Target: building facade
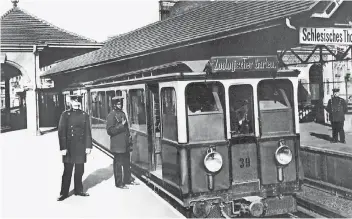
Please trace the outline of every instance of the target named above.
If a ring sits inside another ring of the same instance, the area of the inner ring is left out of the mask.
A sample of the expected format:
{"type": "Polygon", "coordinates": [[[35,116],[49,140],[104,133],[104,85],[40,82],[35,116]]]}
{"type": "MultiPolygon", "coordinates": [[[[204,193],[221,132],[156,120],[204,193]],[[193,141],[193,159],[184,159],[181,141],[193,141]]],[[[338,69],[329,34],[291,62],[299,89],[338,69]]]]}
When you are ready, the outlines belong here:
{"type": "MultiPolygon", "coordinates": [[[[26,128],[40,135],[39,124],[39,102],[41,89],[48,88],[48,84],[43,84],[39,77],[42,71],[44,71],[46,66],[50,66],[57,61],[66,59],[101,48],[102,44],[95,41],[64,30],[53,25],[25,11],[17,6],[18,0],[12,0],[14,7],[1,16],[1,105],[1,130],[13,130],[26,128]]],[[[56,127],[55,121],[52,125],[56,127]]]]}

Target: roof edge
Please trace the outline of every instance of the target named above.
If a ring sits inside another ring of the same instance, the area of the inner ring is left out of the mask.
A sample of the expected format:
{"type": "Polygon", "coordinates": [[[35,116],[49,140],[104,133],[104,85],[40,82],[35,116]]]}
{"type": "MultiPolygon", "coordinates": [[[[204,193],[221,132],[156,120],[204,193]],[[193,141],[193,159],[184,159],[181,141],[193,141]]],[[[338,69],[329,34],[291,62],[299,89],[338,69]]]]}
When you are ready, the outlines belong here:
{"type": "MultiPolygon", "coordinates": [[[[102,65],[114,63],[127,60],[144,56],[157,53],[166,51],[179,48],[183,46],[173,44],[171,45],[163,48],[159,48],[154,51],[150,51],[145,53],[144,52],[128,56],[111,59],[91,64],[89,64],[82,66],[61,71],[54,72],[48,73],[44,72],[40,77],[50,77],[54,75],[61,74],[78,71],[93,67],[97,67],[102,65]]],[[[246,33],[253,31],[258,31],[264,29],[271,28],[280,25],[284,25],[282,24],[273,24],[268,26],[262,27],[255,27],[249,30],[233,33],[235,34],[227,34],[224,36],[222,36],[210,39],[203,40],[199,39],[195,42],[187,44],[187,46],[195,45],[198,44],[212,41],[221,39],[246,33]]]]}

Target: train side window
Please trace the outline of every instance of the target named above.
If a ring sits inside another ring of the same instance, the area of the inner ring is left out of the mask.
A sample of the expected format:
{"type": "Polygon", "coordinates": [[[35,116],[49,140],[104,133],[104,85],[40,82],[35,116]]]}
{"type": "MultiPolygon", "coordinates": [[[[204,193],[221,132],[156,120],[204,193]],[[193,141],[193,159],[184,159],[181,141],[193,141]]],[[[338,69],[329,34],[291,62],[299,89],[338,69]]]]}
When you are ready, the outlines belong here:
{"type": "Polygon", "coordinates": [[[188,118],[188,138],[189,142],[219,141],[225,139],[225,132],[224,99],[225,95],[224,88],[222,84],[218,82],[211,82],[209,83],[191,83],[187,86],[185,91],[186,97],[186,102],[188,118]]]}
{"type": "Polygon", "coordinates": [[[177,108],[176,92],[174,88],[169,87],[167,88],[162,88],[161,92],[162,108],[162,134],[163,138],[175,141],[177,141],[177,117],[176,106],[177,108]]]}
{"type": "Polygon", "coordinates": [[[69,94],[65,94],[64,97],[65,110],[69,110],[71,108],[70,103],[70,99],[69,94]]]}
{"type": "Polygon", "coordinates": [[[234,85],[229,88],[229,94],[230,116],[230,122],[231,134],[232,136],[241,135],[250,135],[254,134],[254,128],[253,93],[253,89],[251,85],[234,85]]]}
{"type": "Polygon", "coordinates": [[[93,117],[98,118],[98,99],[97,92],[91,92],[91,96],[92,108],[92,115],[93,117]]]}
{"type": "Polygon", "coordinates": [[[293,117],[294,119],[293,98],[293,87],[291,81],[286,79],[278,79],[274,80],[265,80],[261,81],[258,85],[258,101],[260,121],[260,129],[261,135],[266,136],[274,136],[286,134],[292,134],[294,129],[294,124],[293,117]]]}
{"type": "Polygon", "coordinates": [[[147,132],[146,121],[146,108],[144,96],[144,90],[142,89],[134,89],[136,90],[131,90],[129,91],[130,107],[130,118],[131,128],[135,129],[140,131],[147,132]]]}
{"type": "Polygon", "coordinates": [[[115,95],[115,91],[108,91],[106,92],[107,100],[107,108],[109,114],[112,110],[112,99],[115,95]]]}
{"type": "Polygon", "coordinates": [[[283,85],[274,81],[262,81],[258,86],[258,94],[259,106],[260,110],[284,109],[290,109],[292,104],[292,92],[290,88],[291,87],[292,87],[291,83],[286,81],[283,85]]]}
{"type": "Polygon", "coordinates": [[[99,104],[99,112],[98,110],[99,114],[99,118],[102,119],[104,119],[105,120],[107,116],[106,113],[107,109],[106,111],[106,106],[105,91],[100,91],[98,92],[99,104]]]}
{"type": "Polygon", "coordinates": [[[221,92],[221,88],[219,91],[219,87],[220,86],[203,83],[192,83],[187,86],[186,94],[188,114],[195,114],[205,112],[221,112],[223,108],[223,102],[219,97],[218,93],[221,92]]]}

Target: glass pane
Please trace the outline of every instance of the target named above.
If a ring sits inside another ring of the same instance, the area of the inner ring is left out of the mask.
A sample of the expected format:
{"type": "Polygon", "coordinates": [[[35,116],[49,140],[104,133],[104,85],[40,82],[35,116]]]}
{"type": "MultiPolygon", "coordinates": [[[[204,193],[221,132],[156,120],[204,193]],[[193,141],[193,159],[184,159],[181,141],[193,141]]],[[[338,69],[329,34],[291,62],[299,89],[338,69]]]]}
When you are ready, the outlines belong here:
{"type": "Polygon", "coordinates": [[[276,81],[271,80],[269,81],[263,81],[259,83],[258,88],[258,94],[259,106],[260,110],[284,109],[292,108],[291,107],[292,98],[291,96],[293,95],[286,95],[288,94],[292,94],[292,89],[290,89],[290,85],[291,83],[289,81],[289,85],[287,82],[283,83],[276,81]],[[291,97],[290,99],[287,97],[291,97]]]}
{"type": "Polygon", "coordinates": [[[209,83],[190,83],[186,88],[185,95],[186,93],[186,101],[188,117],[187,121],[188,125],[188,142],[214,141],[223,140],[225,137],[225,128],[224,101],[224,88],[222,84],[218,82],[211,82],[209,83]]]}
{"type": "Polygon", "coordinates": [[[176,103],[176,93],[174,89],[175,88],[163,88],[161,93],[162,103],[162,119],[163,125],[162,123],[163,138],[169,139],[172,140],[177,141],[177,124],[176,103]]]}
{"type": "Polygon", "coordinates": [[[100,119],[104,119],[105,120],[107,116],[106,113],[105,92],[106,91],[100,91],[99,93],[98,91],[99,101],[99,117],[100,119]]]}
{"type": "Polygon", "coordinates": [[[112,102],[111,104],[112,99],[115,95],[115,91],[108,91],[106,92],[107,98],[107,109],[109,114],[110,112],[111,110],[112,112],[112,102]]]}
{"type": "Polygon", "coordinates": [[[216,103],[213,92],[213,87],[212,85],[208,85],[204,83],[193,83],[189,85],[188,84],[186,91],[187,104],[188,112],[192,114],[192,113],[209,112],[214,112],[219,111],[219,109],[216,103]]]}
{"type": "Polygon", "coordinates": [[[98,118],[98,97],[97,92],[92,92],[91,95],[92,101],[91,99],[92,103],[92,116],[96,118],[98,118]]]}
{"type": "Polygon", "coordinates": [[[229,92],[230,117],[230,122],[232,135],[253,134],[254,132],[254,124],[253,101],[253,89],[251,85],[235,85],[230,87],[229,92]]]}
{"type": "Polygon", "coordinates": [[[293,118],[294,111],[291,106],[293,106],[293,88],[292,84],[289,80],[285,79],[286,80],[265,80],[261,81],[258,85],[258,97],[261,135],[265,136],[273,136],[284,135],[289,134],[294,132],[293,127],[294,123],[293,118]]]}
{"type": "Polygon", "coordinates": [[[132,114],[130,115],[131,121],[131,128],[142,131],[146,132],[147,131],[146,122],[146,113],[144,97],[144,90],[140,89],[136,90],[130,90],[129,92],[131,103],[130,113],[132,114]]]}

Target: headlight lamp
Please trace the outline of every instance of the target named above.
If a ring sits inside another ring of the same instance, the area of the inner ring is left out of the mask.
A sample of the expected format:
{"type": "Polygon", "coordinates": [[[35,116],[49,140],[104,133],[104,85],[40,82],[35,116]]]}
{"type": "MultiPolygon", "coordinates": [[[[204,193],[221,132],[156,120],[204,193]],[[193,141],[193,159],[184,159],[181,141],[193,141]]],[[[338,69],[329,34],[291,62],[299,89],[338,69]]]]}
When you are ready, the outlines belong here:
{"type": "Polygon", "coordinates": [[[275,153],[275,157],[278,163],[282,165],[288,165],[292,160],[292,156],[293,158],[292,152],[289,147],[285,145],[280,145],[282,146],[278,147],[275,153]]]}
{"type": "Polygon", "coordinates": [[[223,160],[221,154],[217,152],[212,149],[209,149],[207,154],[206,155],[204,159],[204,165],[209,172],[213,173],[217,172],[221,169],[223,164],[223,160]]]}

